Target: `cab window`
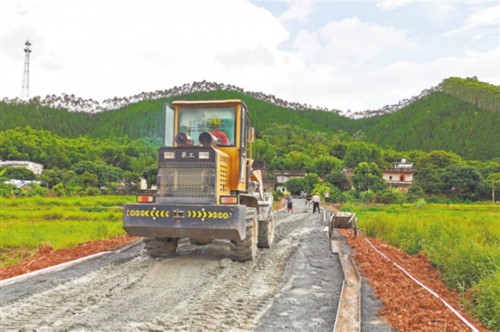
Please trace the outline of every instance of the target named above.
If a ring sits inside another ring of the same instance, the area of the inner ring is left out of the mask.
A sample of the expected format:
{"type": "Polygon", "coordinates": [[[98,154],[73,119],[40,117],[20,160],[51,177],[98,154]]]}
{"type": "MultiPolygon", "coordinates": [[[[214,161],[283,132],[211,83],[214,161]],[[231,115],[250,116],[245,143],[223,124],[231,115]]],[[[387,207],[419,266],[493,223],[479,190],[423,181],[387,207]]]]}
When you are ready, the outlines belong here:
{"type": "Polygon", "coordinates": [[[182,107],[179,111],[179,132],[189,135],[194,141],[195,146],[199,144],[198,138],[201,133],[206,132],[211,132],[217,139],[220,146],[235,146],[235,107],[204,108],[198,108],[182,107]]]}

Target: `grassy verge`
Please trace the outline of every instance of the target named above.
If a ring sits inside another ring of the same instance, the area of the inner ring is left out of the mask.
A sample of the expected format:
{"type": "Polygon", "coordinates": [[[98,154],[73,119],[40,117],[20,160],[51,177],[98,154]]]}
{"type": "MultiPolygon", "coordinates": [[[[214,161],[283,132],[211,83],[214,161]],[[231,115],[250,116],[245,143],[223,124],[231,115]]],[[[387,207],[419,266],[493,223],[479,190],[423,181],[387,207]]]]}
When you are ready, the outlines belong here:
{"type": "Polygon", "coordinates": [[[35,254],[39,246],[45,245],[50,246],[56,250],[64,248],[71,248],[87,241],[109,239],[125,233],[122,227],[122,204],[134,201],[134,197],[120,196],[98,196],[96,197],[75,197],[51,198],[35,197],[10,199],[0,198],[0,266],[6,266],[17,263],[24,258],[35,254]]]}
{"type": "Polygon", "coordinates": [[[444,205],[433,204],[420,206],[406,205],[367,206],[350,204],[343,206],[342,210],[356,212],[361,229],[365,231],[368,236],[381,238],[391,244],[400,248],[413,255],[420,252],[424,253],[443,276],[449,288],[454,289],[468,297],[474,314],[482,320],[485,325],[494,330],[500,330],[500,206],[494,204],[444,205]]]}

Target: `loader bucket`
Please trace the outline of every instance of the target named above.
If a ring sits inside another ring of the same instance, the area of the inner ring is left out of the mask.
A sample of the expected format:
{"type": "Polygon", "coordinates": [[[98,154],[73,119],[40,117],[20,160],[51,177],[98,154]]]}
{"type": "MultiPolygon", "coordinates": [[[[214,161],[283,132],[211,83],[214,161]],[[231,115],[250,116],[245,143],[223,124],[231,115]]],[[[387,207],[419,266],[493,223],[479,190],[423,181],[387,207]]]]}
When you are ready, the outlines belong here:
{"type": "Polygon", "coordinates": [[[127,233],[132,236],[149,237],[175,237],[179,238],[186,237],[194,239],[224,239],[238,241],[245,238],[246,228],[246,206],[236,205],[221,206],[219,205],[181,205],[159,204],[128,204],[124,206],[124,228],[127,233]]]}

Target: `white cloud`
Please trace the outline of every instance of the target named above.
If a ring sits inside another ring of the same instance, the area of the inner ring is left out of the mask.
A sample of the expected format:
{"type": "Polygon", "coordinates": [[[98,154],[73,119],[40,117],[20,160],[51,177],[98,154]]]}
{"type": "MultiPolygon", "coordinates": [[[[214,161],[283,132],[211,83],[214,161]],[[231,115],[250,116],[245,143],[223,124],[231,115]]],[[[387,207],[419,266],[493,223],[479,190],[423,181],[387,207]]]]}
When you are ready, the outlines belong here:
{"type": "Polygon", "coordinates": [[[388,10],[386,11],[392,10],[403,7],[407,5],[412,2],[414,1],[412,0],[378,0],[376,6],[381,9],[384,10],[388,10]]]}
{"type": "Polygon", "coordinates": [[[331,66],[321,66],[313,65],[301,68],[289,73],[283,80],[287,82],[286,86],[282,84],[271,87],[270,89],[278,90],[277,95],[283,99],[343,110],[362,111],[368,109],[377,109],[389,104],[394,104],[403,99],[410,98],[419,94],[424,90],[437,85],[444,79],[454,76],[463,77],[477,76],[479,80],[496,84],[500,84],[500,47],[488,52],[467,52],[467,56],[461,57],[453,56],[437,58],[430,61],[421,63],[406,61],[395,62],[387,66],[371,71],[340,76],[328,71],[331,66]]]}
{"type": "Polygon", "coordinates": [[[461,33],[466,31],[485,26],[495,26],[500,30],[500,4],[495,6],[484,9],[480,9],[476,11],[470,16],[468,17],[461,28],[449,31],[444,34],[446,36],[450,36],[461,33]]]}
{"type": "Polygon", "coordinates": [[[378,25],[361,21],[359,18],[354,17],[328,23],[326,26],[320,29],[317,35],[305,32],[298,33],[294,45],[295,49],[301,54],[308,58],[314,58],[320,63],[329,62],[333,64],[350,63],[356,63],[365,61],[385,52],[395,49],[406,49],[414,51],[418,50],[417,43],[409,39],[404,31],[397,30],[391,27],[378,25]]]}
{"type": "Polygon", "coordinates": [[[287,23],[295,21],[304,21],[312,14],[313,10],[313,0],[289,0],[289,8],[278,17],[278,20],[283,23],[287,23]]]}
{"type": "MultiPolygon", "coordinates": [[[[100,99],[160,89],[204,79],[220,82],[243,83],[241,78],[232,82],[239,67],[245,67],[247,71],[261,72],[277,61],[275,57],[280,56],[276,46],[288,38],[288,33],[268,11],[259,8],[244,0],[218,0],[210,1],[182,0],[160,1],[151,0],[139,1],[130,0],[124,1],[77,0],[69,2],[62,0],[34,1],[36,6],[20,0],[22,10],[17,6],[9,6],[9,25],[0,24],[0,36],[4,50],[0,57],[0,98],[18,96],[21,88],[24,60],[23,46],[27,37],[33,42],[30,73],[31,77],[31,95],[74,93],[86,98],[90,97],[100,99]],[[264,66],[256,71],[255,66],[264,66]]],[[[5,13],[2,1],[0,12],[5,13]]]]}

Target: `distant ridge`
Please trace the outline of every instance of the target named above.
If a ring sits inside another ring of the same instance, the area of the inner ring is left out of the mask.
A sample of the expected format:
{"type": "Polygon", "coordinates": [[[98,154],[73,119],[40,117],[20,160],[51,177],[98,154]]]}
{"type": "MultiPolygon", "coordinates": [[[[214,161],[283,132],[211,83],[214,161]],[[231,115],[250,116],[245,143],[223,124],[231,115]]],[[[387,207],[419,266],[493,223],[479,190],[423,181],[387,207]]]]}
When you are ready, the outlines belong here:
{"type": "Polygon", "coordinates": [[[250,119],[258,135],[279,125],[288,125],[327,135],[342,132],[348,135],[365,138],[367,142],[402,151],[420,150],[429,151],[438,149],[456,153],[467,159],[487,160],[500,157],[500,110],[500,87],[478,81],[474,78],[449,78],[436,87],[425,90],[419,95],[377,111],[365,112],[362,117],[354,113],[354,118],[344,117],[339,111],[317,108],[297,103],[291,103],[263,93],[248,93],[234,86],[207,82],[196,82],[167,90],[143,93],[127,98],[111,98],[100,104],[96,101],[77,98],[73,95],[49,96],[41,100],[38,96],[27,102],[16,100],[0,100],[0,131],[28,126],[34,129],[51,131],[65,137],[89,136],[98,138],[115,137],[126,137],[130,139],[150,138],[160,142],[163,135],[163,111],[165,103],[177,99],[195,100],[236,98],[245,100],[251,110],[250,119]]]}
{"type": "Polygon", "coordinates": [[[199,92],[224,91],[232,91],[242,93],[257,99],[263,101],[282,107],[294,110],[304,110],[304,109],[339,113],[342,111],[312,106],[295,102],[289,102],[271,95],[265,94],[261,92],[248,92],[243,89],[233,85],[203,81],[174,87],[166,90],[159,90],[151,92],[144,92],[128,97],[116,97],[104,100],[101,105],[97,100],[79,98],[74,95],[62,94],[61,96],[49,95],[42,99],[35,97],[28,101],[24,101],[18,98],[10,99],[6,98],[2,100],[5,103],[17,103],[17,104],[38,102],[41,105],[54,108],[66,109],[72,112],[82,112],[93,113],[118,109],[137,102],[154,99],[169,98],[199,92]]]}
{"type": "Polygon", "coordinates": [[[346,117],[356,119],[394,113],[433,92],[440,91],[450,94],[472,104],[483,108],[487,105],[486,109],[500,110],[500,100],[498,92],[483,95],[489,101],[476,104],[474,95],[463,93],[463,84],[478,91],[483,90],[489,91],[494,90],[496,86],[478,81],[476,77],[464,79],[453,77],[444,80],[438,85],[422,91],[419,95],[404,99],[395,104],[387,105],[375,110],[369,110],[354,112],[331,109],[293,102],[286,101],[271,95],[260,92],[249,92],[234,85],[203,81],[174,87],[169,89],[150,92],[144,92],[128,97],[115,97],[103,100],[102,104],[95,100],[77,97],[73,94],[49,95],[42,99],[37,96],[28,101],[17,98],[12,99],[4,98],[3,103],[38,103],[44,106],[60,109],[66,109],[72,112],[80,112],[93,113],[118,109],[131,104],[147,100],[175,97],[197,92],[230,91],[241,93],[271,104],[293,110],[306,110],[333,112],[346,117]]]}

